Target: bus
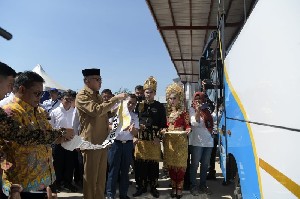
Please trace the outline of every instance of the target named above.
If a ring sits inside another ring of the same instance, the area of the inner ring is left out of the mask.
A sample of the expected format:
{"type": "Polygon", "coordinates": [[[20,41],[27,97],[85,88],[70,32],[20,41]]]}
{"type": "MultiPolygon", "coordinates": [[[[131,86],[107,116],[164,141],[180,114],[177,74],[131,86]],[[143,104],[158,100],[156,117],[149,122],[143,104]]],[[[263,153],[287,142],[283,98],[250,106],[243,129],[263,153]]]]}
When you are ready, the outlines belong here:
{"type": "Polygon", "coordinates": [[[227,182],[235,183],[234,198],[250,198],[283,199],[300,198],[300,151],[298,145],[300,138],[300,120],[298,115],[300,107],[297,103],[300,98],[299,88],[300,84],[300,64],[298,60],[300,56],[300,0],[258,0],[255,5],[249,17],[228,50],[224,49],[224,15],[220,12],[218,16],[218,30],[214,33],[217,46],[217,60],[213,70],[205,70],[208,60],[206,56],[210,48],[205,49],[200,65],[203,77],[209,77],[208,86],[211,99],[217,103],[217,98],[222,99],[224,108],[218,123],[220,160],[221,168],[227,182]]]}

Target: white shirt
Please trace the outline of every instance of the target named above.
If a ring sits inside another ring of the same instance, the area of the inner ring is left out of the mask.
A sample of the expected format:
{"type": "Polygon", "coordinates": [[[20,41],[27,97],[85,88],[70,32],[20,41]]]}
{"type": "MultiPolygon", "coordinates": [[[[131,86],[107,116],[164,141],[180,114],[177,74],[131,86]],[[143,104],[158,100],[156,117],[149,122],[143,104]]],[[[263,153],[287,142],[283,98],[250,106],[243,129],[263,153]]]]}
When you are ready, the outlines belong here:
{"type": "Polygon", "coordinates": [[[62,128],[72,128],[72,120],[74,109],[75,108],[70,108],[69,110],[65,110],[62,104],[60,106],[53,110],[50,114],[51,120],[50,119],[50,124],[51,124],[53,128],[57,129],[62,128]]]}
{"type": "Polygon", "coordinates": [[[72,127],[74,131],[75,136],[76,135],[79,135],[80,133],[80,125],[79,116],[77,110],[77,108],[74,108],[73,112],[72,121],[72,127]]]}
{"type": "Polygon", "coordinates": [[[221,122],[216,120],[218,119],[219,120],[220,120],[222,115],[222,111],[224,110],[219,109],[218,114],[217,114],[216,110],[211,114],[213,119],[214,124],[213,129],[213,134],[218,134],[217,128],[218,130],[217,126],[218,122],[221,122]]]}
{"type": "Polygon", "coordinates": [[[195,112],[194,108],[192,106],[189,111],[191,124],[191,128],[192,130],[189,135],[189,145],[195,146],[206,147],[213,147],[213,138],[211,134],[206,127],[204,121],[200,116],[200,118],[199,122],[196,121],[195,112]]]}
{"type": "Polygon", "coordinates": [[[11,92],[9,95],[9,96],[6,97],[0,101],[0,107],[2,107],[12,102],[15,95],[13,95],[15,94],[11,92]]]}
{"type": "Polygon", "coordinates": [[[62,101],[58,99],[53,101],[52,99],[47,99],[49,100],[45,100],[41,105],[41,107],[45,109],[46,111],[50,113],[55,109],[60,106],[61,102],[62,101]]]}
{"type": "MultiPolygon", "coordinates": [[[[120,141],[129,140],[133,140],[133,135],[128,131],[121,131],[116,138],[116,140],[122,140],[120,141]]],[[[134,127],[137,129],[139,129],[139,120],[138,115],[132,112],[130,112],[131,120],[130,125],[134,123],[134,127]]]]}

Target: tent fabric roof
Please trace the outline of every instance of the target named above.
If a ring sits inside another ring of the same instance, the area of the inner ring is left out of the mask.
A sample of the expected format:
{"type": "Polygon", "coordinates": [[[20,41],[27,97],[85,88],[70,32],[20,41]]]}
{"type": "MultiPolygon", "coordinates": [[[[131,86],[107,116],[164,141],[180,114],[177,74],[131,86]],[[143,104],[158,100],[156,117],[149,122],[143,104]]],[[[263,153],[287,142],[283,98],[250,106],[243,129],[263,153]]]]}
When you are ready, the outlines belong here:
{"type": "Polygon", "coordinates": [[[68,90],[66,88],[62,86],[51,78],[45,71],[39,63],[32,71],[37,73],[43,78],[45,82],[43,86],[45,91],[49,90],[51,88],[56,88],[60,91],[64,91],[68,90]]]}
{"type": "MultiPolygon", "coordinates": [[[[188,82],[195,83],[199,81],[199,60],[201,57],[208,38],[213,30],[217,30],[217,18],[219,7],[217,0],[146,0],[148,6],[156,24],[158,30],[165,44],[175,68],[182,82],[188,82]]],[[[246,19],[250,14],[257,0],[221,0],[221,5],[224,5],[224,9],[222,13],[225,13],[225,38],[224,36],[226,50],[228,50],[242,27],[246,19]]]]}

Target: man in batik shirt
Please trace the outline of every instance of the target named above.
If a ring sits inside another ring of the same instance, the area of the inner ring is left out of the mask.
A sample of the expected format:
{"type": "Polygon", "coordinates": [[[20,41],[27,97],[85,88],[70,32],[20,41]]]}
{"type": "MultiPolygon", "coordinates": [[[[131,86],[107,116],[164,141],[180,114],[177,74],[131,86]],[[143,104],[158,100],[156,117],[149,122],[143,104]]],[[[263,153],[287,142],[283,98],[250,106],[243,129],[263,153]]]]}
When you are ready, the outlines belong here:
{"type": "MultiPolygon", "coordinates": [[[[8,159],[10,159],[14,165],[8,173],[8,178],[15,183],[21,184],[23,188],[23,192],[21,194],[22,198],[32,198],[30,191],[40,191],[45,189],[54,182],[55,178],[52,162],[51,146],[40,143],[36,145],[23,146],[16,142],[12,142],[8,150],[8,159]]],[[[32,131],[41,131],[47,134],[47,131],[53,131],[47,119],[43,109],[39,106],[39,102],[43,89],[43,78],[36,73],[30,71],[26,71],[16,78],[14,86],[17,91],[13,100],[13,102],[3,107],[3,108],[7,114],[22,125],[27,126],[28,129],[32,131]]],[[[60,137],[60,142],[63,140],[60,137]]]]}
{"type": "MultiPolygon", "coordinates": [[[[47,130],[35,129],[30,129],[26,126],[23,125],[9,116],[7,114],[1,107],[0,109],[0,140],[3,139],[7,141],[14,141],[22,145],[31,145],[48,144],[52,143],[63,135],[67,139],[71,139],[73,135],[73,130],[66,129],[51,129],[47,130]]],[[[16,74],[15,70],[10,67],[4,63],[0,62],[0,101],[4,98],[6,94],[11,92],[13,87],[14,81],[16,74]]]]}
{"type": "MultiPolygon", "coordinates": [[[[62,136],[62,134],[65,134],[65,138],[69,139],[73,136],[73,132],[69,130],[66,131],[61,129],[59,130],[44,131],[40,129],[30,130],[27,126],[23,126],[18,122],[14,120],[5,113],[1,107],[0,110],[0,153],[1,158],[0,179],[2,186],[0,189],[0,195],[2,191],[7,197],[11,193],[13,194],[22,190],[21,185],[13,184],[6,179],[6,174],[2,175],[4,171],[1,169],[7,170],[12,164],[6,160],[6,156],[5,151],[9,148],[8,141],[15,141],[19,143],[24,145],[47,144],[53,142],[62,136]]],[[[4,98],[6,94],[11,92],[16,74],[15,70],[10,67],[4,63],[0,62],[0,101],[4,98]]]]}

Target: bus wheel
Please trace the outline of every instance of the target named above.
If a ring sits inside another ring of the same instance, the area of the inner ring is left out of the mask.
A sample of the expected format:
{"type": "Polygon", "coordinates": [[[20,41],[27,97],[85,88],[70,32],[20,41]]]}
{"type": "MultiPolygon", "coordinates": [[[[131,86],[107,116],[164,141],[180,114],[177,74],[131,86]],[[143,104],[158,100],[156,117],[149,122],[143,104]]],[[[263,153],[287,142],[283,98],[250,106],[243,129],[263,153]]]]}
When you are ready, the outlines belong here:
{"type": "Polygon", "coordinates": [[[236,174],[234,178],[235,184],[234,195],[234,199],[241,199],[243,198],[242,195],[240,181],[238,172],[236,172],[236,174]]]}

